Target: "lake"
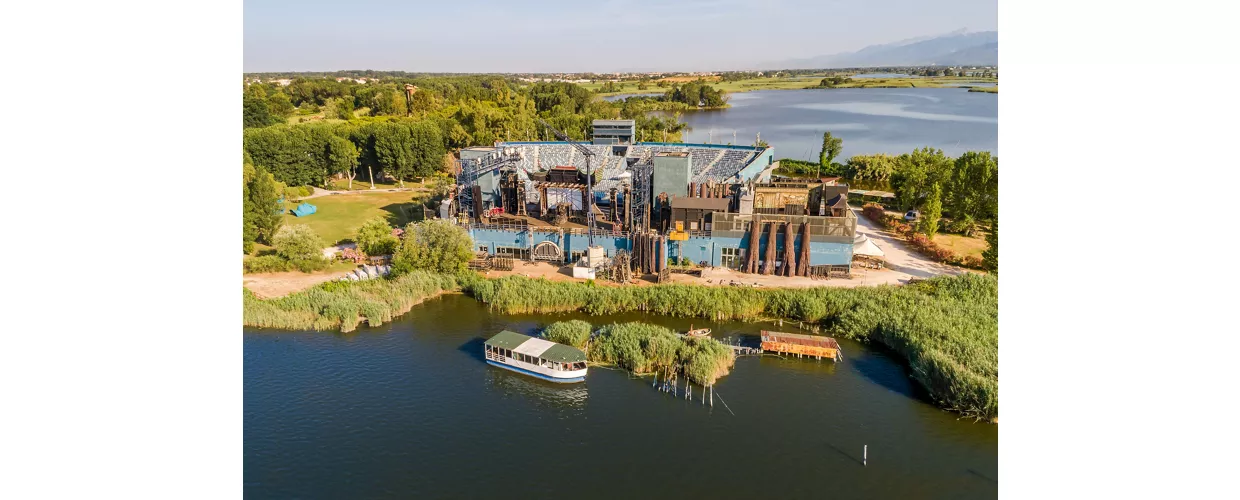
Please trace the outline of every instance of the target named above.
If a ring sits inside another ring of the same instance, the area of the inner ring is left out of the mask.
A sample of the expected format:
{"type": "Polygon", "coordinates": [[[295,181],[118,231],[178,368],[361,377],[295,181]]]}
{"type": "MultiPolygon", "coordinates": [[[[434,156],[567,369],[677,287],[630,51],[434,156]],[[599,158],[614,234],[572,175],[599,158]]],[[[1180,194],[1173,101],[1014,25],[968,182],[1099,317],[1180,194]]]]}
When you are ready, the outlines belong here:
{"type": "Polygon", "coordinates": [[[882,153],[897,155],[925,146],[942,149],[947,155],[957,156],[966,151],[989,151],[997,155],[998,98],[995,94],[972,92],[962,88],[914,88],[872,89],[768,90],[730,94],[731,109],[683,112],[681,118],[693,128],[683,136],[684,142],[705,142],[722,143],[753,144],[757,133],[774,148],[776,157],[817,161],[822,142],[822,134],[827,131],[843,139],[843,150],[837,161],[842,162],[852,155],[882,153]]]}
{"type": "Polygon", "coordinates": [[[420,305],[393,323],[348,334],[244,330],[244,493],[247,498],[445,498],[507,497],[652,498],[991,498],[997,495],[997,426],[965,420],[931,405],[917,392],[901,365],[886,353],[843,339],[844,361],[840,364],[766,356],[739,358],[731,373],[717,382],[715,407],[703,406],[697,391],[692,402],[653,390],[650,378],[639,379],[617,370],[592,367],[585,383],[570,385],[548,383],[486,365],[481,354],[483,340],[505,328],[532,335],[549,322],[580,317],[595,324],[644,319],[683,331],[691,326],[712,328],[715,336],[751,342],[761,328],[797,332],[795,324],[720,323],[634,314],[590,318],[579,315],[497,315],[467,296],[447,295],[420,305]],[[861,465],[863,446],[868,444],[868,466],[861,465]]]}

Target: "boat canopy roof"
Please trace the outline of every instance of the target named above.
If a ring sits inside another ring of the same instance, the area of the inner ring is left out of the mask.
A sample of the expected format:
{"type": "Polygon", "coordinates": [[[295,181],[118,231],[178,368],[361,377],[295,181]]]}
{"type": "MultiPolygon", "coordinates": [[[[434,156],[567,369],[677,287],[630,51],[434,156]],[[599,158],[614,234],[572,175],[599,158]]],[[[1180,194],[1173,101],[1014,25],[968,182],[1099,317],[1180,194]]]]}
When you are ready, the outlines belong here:
{"type": "Polygon", "coordinates": [[[510,350],[519,353],[551,361],[570,363],[586,361],[585,353],[573,347],[548,341],[544,339],[531,337],[510,331],[504,330],[487,340],[486,344],[491,346],[510,350]]]}

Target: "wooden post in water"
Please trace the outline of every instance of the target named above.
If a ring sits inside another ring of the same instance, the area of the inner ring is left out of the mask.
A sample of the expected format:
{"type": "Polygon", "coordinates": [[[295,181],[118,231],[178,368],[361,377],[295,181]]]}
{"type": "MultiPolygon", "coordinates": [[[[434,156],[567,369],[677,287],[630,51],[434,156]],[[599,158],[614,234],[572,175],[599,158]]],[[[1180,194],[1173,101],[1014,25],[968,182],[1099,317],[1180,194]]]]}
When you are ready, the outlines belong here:
{"type": "Polygon", "coordinates": [[[866,466],[868,461],[868,445],[863,445],[863,466],[866,466]]]}

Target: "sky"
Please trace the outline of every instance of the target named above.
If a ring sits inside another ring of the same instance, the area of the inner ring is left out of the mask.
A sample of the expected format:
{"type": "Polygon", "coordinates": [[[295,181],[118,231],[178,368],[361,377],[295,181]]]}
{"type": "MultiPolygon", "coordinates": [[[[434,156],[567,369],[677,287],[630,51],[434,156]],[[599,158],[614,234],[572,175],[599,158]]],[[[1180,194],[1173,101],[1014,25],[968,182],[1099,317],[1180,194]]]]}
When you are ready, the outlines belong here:
{"type": "Polygon", "coordinates": [[[735,70],[759,68],[762,63],[854,51],[865,46],[946,33],[964,28],[973,31],[997,30],[997,0],[640,0],[556,1],[404,0],[244,0],[244,72],[365,70],[396,70],[414,72],[586,72],[735,70]]]}

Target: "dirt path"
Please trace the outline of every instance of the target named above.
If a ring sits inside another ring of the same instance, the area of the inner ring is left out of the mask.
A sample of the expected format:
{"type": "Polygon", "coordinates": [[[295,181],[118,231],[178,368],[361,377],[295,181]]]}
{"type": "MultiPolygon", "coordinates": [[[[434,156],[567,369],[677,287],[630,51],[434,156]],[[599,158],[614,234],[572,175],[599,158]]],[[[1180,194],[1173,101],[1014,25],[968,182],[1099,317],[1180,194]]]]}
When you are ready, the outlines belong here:
{"type": "MultiPolygon", "coordinates": [[[[926,278],[942,275],[956,275],[966,272],[964,269],[935,262],[909,248],[899,237],[877,225],[856,210],[858,220],[857,231],[873,240],[885,254],[887,271],[899,275],[900,281],[907,281],[909,277],[926,278]]],[[[870,271],[876,274],[880,271],[870,271]]]]}
{"type": "Polygon", "coordinates": [[[243,286],[261,298],[271,298],[282,297],[294,292],[306,289],[318,284],[336,279],[345,275],[349,271],[326,271],[313,273],[289,272],[250,274],[243,275],[243,286]]]}

